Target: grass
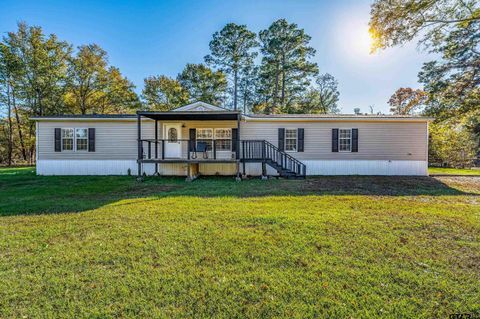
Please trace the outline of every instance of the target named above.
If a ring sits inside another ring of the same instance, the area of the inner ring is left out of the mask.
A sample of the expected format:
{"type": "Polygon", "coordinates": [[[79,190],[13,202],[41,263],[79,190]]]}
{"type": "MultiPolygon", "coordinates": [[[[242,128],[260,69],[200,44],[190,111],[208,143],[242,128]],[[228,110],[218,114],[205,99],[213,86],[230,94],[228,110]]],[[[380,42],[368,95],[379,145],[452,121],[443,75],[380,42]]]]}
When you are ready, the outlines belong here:
{"type": "Polygon", "coordinates": [[[303,181],[277,180],[250,180],[237,183],[230,178],[204,178],[188,184],[180,178],[149,178],[143,183],[136,183],[132,177],[38,177],[29,169],[0,169],[0,317],[121,318],[134,317],[195,318],[316,318],[320,317],[343,318],[441,318],[453,313],[480,313],[480,181],[474,177],[403,178],[373,177],[317,177],[303,181]]]}
{"type": "Polygon", "coordinates": [[[480,176],[480,169],[465,169],[449,168],[429,167],[428,171],[430,175],[467,175],[480,176]]]}

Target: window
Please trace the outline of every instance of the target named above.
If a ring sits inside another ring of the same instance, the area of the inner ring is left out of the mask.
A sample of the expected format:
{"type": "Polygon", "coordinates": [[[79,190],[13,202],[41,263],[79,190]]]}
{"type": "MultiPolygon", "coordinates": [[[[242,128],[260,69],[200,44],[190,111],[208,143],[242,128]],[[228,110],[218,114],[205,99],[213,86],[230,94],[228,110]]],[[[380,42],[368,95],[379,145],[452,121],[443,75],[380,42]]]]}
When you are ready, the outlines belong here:
{"type": "Polygon", "coordinates": [[[170,128],[168,131],[167,135],[169,141],[172,142],[176,142],[178,138],[178,136],[177,129],[175,128],[170,128]]]}
{"type": "Polygon", "coordinates": [[[62,128],[61,132],[62,148],[63,151],[73,151],[74,149],[73,144],[74,146],[74,134],[73,132],[74,130],[70,128],[62,128]]]}
{"type": "Polygon", "coordinates": [[[78,128],[75,130],[76,146],[76,150],[79,151],[87,151],[88,149],[88,130],[84,128],[78,128]]]}
{"type": "Polygon", "coordinates": [[[231,149],[231,141],[232,133],[231,129],[227,128],[216,128],[215,131],[216,149],[222,151],[230,151],[231,149]]]}
{"type": "Polygon", "coordinates": [[[339,129],[339,151],[342,152],[350,152],[351,150],[351,129],[339,129]]]}
{"type": "Polygon", "coordinates": [[[196,133],[197,145],[199,141],[207,144],[207,150],[211,150],[212,149],[213,129],[209,128],[199,128],[201,129],[196,129],[196,133]]]}
{"type": "Polygon", "coordinates": [[[285,150],[288,151],[293,151],[293,152],[297,151],[297,129],[285,129],[285,150]]]}

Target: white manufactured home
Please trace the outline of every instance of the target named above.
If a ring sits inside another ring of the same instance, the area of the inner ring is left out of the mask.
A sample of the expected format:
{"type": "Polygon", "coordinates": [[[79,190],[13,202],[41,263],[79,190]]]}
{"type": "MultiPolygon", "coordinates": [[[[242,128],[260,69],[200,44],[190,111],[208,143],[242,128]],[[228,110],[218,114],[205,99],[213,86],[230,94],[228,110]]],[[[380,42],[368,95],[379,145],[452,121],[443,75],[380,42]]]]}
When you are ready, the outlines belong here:
{"type": "Polygon", "coordinates": [[[193,178],[199,175],[215,175],[258,176],[277,175],[287,177],[304,177],[308,175],[427,175],[428,157],[428,124],[431,119],[417,116],[288,114],[276,115],[245,115],[201,102],[197,102],[168,112],[140,112],[130,115],[72,115],[35,117],[37,128],[37,175],[178,175],[193,178]]]}

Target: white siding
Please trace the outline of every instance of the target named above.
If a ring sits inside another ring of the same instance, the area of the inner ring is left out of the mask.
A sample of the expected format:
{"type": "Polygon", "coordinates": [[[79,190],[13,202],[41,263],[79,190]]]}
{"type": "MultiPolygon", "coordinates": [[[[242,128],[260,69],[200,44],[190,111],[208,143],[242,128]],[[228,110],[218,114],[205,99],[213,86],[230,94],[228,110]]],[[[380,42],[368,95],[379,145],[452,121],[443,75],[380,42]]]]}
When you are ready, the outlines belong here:
{"type": "Polygon", "coordinates": [[[241,129],[241,139],[264,139],[278,146],[278,128],[304,128],[304,152],[293,152],[289,154],[302,161],[309,160],[394,160],[427,161],[427,122],[381,122],[323,121],[319,122],[259,121],[242,122],[241,129]],[[359,133],[358,152],[332,152],[332,128],[358,128],[359,133]]]}

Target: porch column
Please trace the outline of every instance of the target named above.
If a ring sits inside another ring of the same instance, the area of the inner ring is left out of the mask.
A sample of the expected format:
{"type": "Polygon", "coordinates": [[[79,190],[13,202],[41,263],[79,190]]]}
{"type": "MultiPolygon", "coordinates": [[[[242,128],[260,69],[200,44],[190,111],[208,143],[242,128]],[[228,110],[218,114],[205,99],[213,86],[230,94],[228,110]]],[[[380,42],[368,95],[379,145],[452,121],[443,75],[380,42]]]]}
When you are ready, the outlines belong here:
{"type": "Polygon", "coordinates": [[[240,169],[240,147],[241,143],[240,142],[240,138],[241,134],[240,129],[241,113],[239,112],[237,116],[237,128],[236,147],[236,172],[237,170],[236,176],[236,180],[239,181],[241,180],[240,169]]]}
{"type": "MultiPolygon", "coordinates": [[[[157,161],[158,157],[158,120],[155,120],[155,158],[157,161]]],[[[158,162],[155,162],[155,174],[153,174],[157,176],[159,175],[158,170],[158,162]]]]}
{"type": "Polygon", "coordinates": [[[142,150],[141,131],[141,115],[137,113],[137,131],[138,151],[137,157],[138,171],[138,177],[141,178],[142,174],[142,166],[141,162],[142,158],[142,150]]]}

